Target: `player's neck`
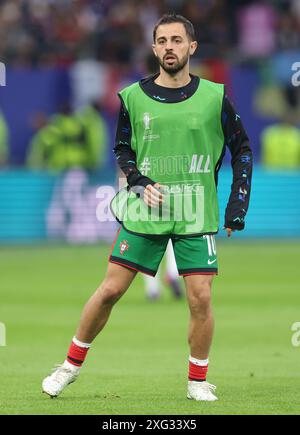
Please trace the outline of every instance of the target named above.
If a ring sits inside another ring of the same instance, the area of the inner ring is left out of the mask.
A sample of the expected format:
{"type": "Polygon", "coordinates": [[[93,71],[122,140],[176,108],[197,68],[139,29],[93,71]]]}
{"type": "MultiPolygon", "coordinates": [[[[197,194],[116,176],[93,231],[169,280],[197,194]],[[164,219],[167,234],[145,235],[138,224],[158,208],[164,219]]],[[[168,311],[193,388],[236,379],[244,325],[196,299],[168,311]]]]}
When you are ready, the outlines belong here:
{"type": "Polygon", "coordinates": [[[191,80],[190,73],[189,75],[189,70],[184,68],[184,69],[180,71],[174,76],[172,76],[165,71],[161,68],[160,69],[160,73],[158,77],[154,81],[157,85],[169,88],[179,88],[188,85],[191,80]]]}

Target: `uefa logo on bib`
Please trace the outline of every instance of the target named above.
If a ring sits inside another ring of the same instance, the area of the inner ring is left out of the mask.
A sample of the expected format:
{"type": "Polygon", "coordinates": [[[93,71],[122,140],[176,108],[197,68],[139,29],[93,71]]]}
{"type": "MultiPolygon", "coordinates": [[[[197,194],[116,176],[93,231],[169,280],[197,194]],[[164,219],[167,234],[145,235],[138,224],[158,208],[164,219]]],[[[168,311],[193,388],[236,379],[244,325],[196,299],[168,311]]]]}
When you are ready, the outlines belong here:
{"type": "Polygon", "coordinates": [[[144,126],[145,130],[150,130],[150,127],[151,117],[149,113],[144,113],[143,118],[144,126]]]}

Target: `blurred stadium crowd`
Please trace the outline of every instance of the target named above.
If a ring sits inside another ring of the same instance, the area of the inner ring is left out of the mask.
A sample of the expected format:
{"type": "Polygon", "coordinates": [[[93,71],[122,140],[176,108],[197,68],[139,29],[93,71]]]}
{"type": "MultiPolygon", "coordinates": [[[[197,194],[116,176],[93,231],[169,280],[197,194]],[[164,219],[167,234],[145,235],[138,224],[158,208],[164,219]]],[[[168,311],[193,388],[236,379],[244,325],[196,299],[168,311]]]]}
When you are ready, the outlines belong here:
{"type": "MultiPolygon", "coordinates": [[[[116,93],[123,85],[157,69],[157,65],[151,54],[152,32],[154,25],[163,13],[175,11],[185,16],[193,22],[199,47],[192,61],[192,71],[211,80],[230,83],[230,67],[236,65],[256,68],[260,76],[260,89],[253,97],[254,108],[260,115],[276,119],[279,124],[284,123],[284,138],[287,127],[291,129],[290,139],[293,143],[290,148],[293,155],[288,158],[297,168],[300,164],[300,134],[298,129],[299,111],[299,89],[291,84],[291,66],[300,49],[300,0],[264,0],[260,1],[242,0],[143,0],[0,0],[0,60],[13,69],[27,69],[64,68],[69,70],[71,78],[72,96],[70,104],[77,120],[77,109],[96,106],[103,131],[100,137],[105,138],[102,114],[107,113],[111,119],[116,117],[119,105],[116,93]]],[[[0,116],[0,163],[13,161],[9,155],[9,127],[5,128],[5,116],[0,116]]],[[[35,136],[32,142],[28,143],[27,162],[38,161],[32,155],[32,148],[37,149],[37,141],[35,136]]],[[[62,100],[56,110],[61,115],[72,117],[73,113],[69,108],[66,113],[66,102],[62,100]]],[[[94,168],[101,159],[95,158],[90,166],[85,164],[89,159],[85,157],[73,160],[87,168],[94,168]]],[[[54,121],[52,117],[43,123],[34,122],[31,128],[39,130],[54,121]]],[[[272,135],[261,135],[265,140],[279,136],[277,131],[272,135]]],[[[76,136],[75,143],[82,132],[74,132],[72,126],[69,130],[76,136]]],[[[106,145],[102,144],[97,150],[103,153],[106,145]]],[[[262,154],[262,158],[268,160],[268,152],[262,154]]],[[[88,148],[95,154],[95,147],[88,148]]],[[[37,112],[32,116],[37,119],[37,112]]],[[[58,129],[57,115],[55,121],[58,129]]],[[[264,149],[270,147],[269,142],[264,149]]]]}
{"type": "Polygon", "coordinates": [[[92,57],[104,62],[114,62],[134,65],[144,59],[144,54],[151,42],[153,26],[161,15],[167,11],[175,11],[185,16],[192,21],[195,27],[197,39],[202,46],[196,56],[200,58],[217,57],[227,57],[239,60],[246,58],[259,58],[271,55],[277,50],[296,48],[300,46],[300,0],[272,0],[255,2],[248,0],[146,0],[142,1],[136,0],[0,0],[0,58],[11,64],[31,66],[38,65],[68,65],[81,57],[92,57]]]}

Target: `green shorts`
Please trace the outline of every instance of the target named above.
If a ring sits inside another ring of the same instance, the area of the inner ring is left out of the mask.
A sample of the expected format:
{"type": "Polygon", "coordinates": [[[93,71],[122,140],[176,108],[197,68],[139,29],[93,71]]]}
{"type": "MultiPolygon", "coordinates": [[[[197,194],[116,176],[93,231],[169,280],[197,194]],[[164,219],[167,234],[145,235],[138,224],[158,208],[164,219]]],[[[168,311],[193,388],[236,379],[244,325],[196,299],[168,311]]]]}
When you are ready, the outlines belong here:
{"type": "Polygon", "coordinates": [[[179,275],[185,276],[196,274],[218,274],[216,248],[215,239],[213,235],[207,235],[190,237],[172,236],[167,235],[157,236],[142,236],[128,232],[122,226],[118,231],[110,253],[109,261],[113,263],[119,264],[128,268],[142,272],[151,276],[155,276],[167,247],[168,242],[171,237],[179,275]]]}

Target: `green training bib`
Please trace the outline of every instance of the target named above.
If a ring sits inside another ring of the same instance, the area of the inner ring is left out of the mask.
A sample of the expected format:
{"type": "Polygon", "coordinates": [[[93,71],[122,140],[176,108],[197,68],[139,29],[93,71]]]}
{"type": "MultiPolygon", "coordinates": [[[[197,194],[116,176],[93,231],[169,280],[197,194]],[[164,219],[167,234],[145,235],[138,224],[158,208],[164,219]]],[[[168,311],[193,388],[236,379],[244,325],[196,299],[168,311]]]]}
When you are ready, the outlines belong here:
{"type": "Polygon", "coordinates": [[[135,191],[124,189],[117,194],[112,202],[112,209],[117,218],[121,221],[126,229],[135,233],[156,235],[163,234],[191,235],[217,232],[219,217],[215,176],[215,171],[224,146],[224,136],[221,121],[221,117],[224,89],[223,85],[201,79],[197,90],[190,98],[178,103],[165,103],[152,99],[145,93],[137,82],[119,92],[129,113],[132,128],[131,147],[135,151],[137,166],[141,173],[164,186],[164,204],[157,208],[148,207],[135,191]]]}

